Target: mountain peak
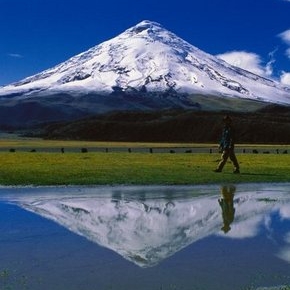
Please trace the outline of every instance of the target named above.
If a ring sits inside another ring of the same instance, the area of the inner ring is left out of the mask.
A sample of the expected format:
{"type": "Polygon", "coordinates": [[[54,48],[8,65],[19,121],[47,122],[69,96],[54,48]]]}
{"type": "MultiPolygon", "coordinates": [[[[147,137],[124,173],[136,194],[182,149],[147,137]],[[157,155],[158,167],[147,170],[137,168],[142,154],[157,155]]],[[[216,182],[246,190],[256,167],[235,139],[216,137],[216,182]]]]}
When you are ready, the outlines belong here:
{"type": "Polygon", "coordinates": [[[156,22],[148,20],[144,20],[142,21],[133,27],[131,28],[135,33],[139,33],[145,30],[151,29],[152,30],[157,28],[158,29],[163,28],[164,27],[160,24],[156,22]]]}
{"type": "Polygon", "coordinates": [[[130,37],[135,36],[145,36],[145,35],[154,39],[157,36],[162,32],[164,33],[166,30],[166,33],[169,33],[162,25],[156,22],[147,20],[145,20],[141,21],[141,22],[125,31],[125,34],[129,33],[130,37]]]}
{"type": "MultiPolygon", "coordinates": [[[[142,21],[136,25],[128,29],[124,32],[115,38],[116,39],[121,38],[123,42],[125,38],[142,39],[148,42],[156,41],[158,42],[162,42],[169,45],[170,46],[181,46],[181,43],[186,44],[188,44],[186,42],[173,33],[166,29],[160,24],[156,22],[147,20],[142,21]]],[[[145,45],[147,44],[149,43],[145,43],[145,45]]]]}

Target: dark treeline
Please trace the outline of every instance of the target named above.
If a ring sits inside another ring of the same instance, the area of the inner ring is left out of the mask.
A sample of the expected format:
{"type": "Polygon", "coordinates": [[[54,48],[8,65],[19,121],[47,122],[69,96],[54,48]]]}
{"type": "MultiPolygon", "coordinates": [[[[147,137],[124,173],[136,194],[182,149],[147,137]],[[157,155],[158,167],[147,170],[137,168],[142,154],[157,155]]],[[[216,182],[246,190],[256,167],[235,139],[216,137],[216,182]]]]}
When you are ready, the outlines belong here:
{"type": "Polygon", "coordinates": [[[263,109],[254,113],[247,113],[207,112],[189,111],[185,110],[150,112],[119,112],[102,115],[67,123],[56,123],[46,126],[42,132],[42,137],[49,139],[86,140],[109,141],[179,142],[217,142],[219,138],[222,126],[222,119],[225,114],[230,114],[233,119],[238,143],[286,143],[290,144],[290,107],[282,107],[273,105],[263,109]]]}

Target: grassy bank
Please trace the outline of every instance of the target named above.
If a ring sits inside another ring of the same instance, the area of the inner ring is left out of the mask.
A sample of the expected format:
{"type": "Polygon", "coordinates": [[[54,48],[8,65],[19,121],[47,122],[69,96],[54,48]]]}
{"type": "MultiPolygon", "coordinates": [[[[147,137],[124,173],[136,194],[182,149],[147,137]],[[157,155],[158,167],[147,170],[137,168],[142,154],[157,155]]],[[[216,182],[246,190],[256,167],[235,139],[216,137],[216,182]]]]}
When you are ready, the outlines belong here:
{"type": "Polygon", "coordinates": [[[220,158],[220,154],[204,154],[200,153],[190,154],[181,153],[177,154],[161,153],[156,154],[144,153],[124,153],[119,152],[111,153],[90,152],[86,153],[64,153],[14,152],[1,152],[0,157],[0,185],[60,185],[77,184],[81,185],[98,184],[195,184],[218,183],[265,182],[290,182],[290,154],[237,154],[241,167],[241,175],[232,174],[232,166],[229,162],[222,173],[213,173],[220,158]]]}

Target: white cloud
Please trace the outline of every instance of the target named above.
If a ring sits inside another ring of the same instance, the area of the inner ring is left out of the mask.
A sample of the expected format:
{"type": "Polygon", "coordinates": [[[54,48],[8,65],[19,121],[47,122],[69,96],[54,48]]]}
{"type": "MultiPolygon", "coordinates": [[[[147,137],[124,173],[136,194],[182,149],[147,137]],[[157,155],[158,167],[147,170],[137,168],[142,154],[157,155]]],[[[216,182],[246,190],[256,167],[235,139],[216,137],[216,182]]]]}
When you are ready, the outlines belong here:
{"type": "Polygon", "coordinates": [[[286,44],[290,45],[290,29],[287,30],[283,32],[278,35],[286,44]]]}
{"type": "Polygon", "coordinates": [[[280,250],[277,256],[283,260],[289,263],[290,263],[290,245],[289,247],[290,241],[290,233],[287,233],[284,238],[285,242],[289,245],[287,245],[280,250]]]}
{"type": "Polygon", "coordinates": [[[266,71],[266,76],[270,76],[273,75],[273,66],[276,60],[274,56],[277,51],[278,51],[278,47],[274,49],[274,50],[269,53],[268,54],[269,60],[265,67],[266,71]]]}
{"type": "Polygon", "coordinates": [[[22,58],[24,57],[20,54],[14,53],[8,53],[8,56],[14,58],[22,58]]]}
{"type": "MultiPolygon", "coordinates": [[[[276,48],[268,54],[269,60],[265,65],[262,59],[258,54],[250,52],[244,51],[232,51],[217,55],[221,59],[232,65],[239,67],[256,74],[261,76],[268,77],[273,77],[273,66],[276,60],[274,56],[278,49],[276,48]]],[[[286,56],[290,59],[290,29],[289,29],[277,35],[288,47],[285,52],[286,56]]],[[[280,82],[285,85],[290,85],[290,72],[283,71],[280,76],[280,82]]],[[[289,2],[290,0],[284,0],[289,2]]]]}
{"type": "MultiPolygon", "coordinates": [[[[279,34],[278,35],[286,45],[290,46],[290,29],[287,30],[279,34]]],[[[280,77],[280,81],[282,84],[290,86],[290,72],[288,72],[282,71],[282,73],[280,77]]],[[[285,53],[288,58],[290,59],[290,47],[288,48],[287,48],[285,53]]],[[[290,0],[285,0],[289,2],[290,2],[290,0]]]]}
{"type": "Polygon", "coordinates": [[[232,65],[242,68],[258,75],[265,76],[270,76],[272,73],[272,65],[275,60],[274,61],[273,54],[274,54],[276,50],[269,54],[271,58],[271,60],[264,66],[262,65],[262,61],[260,56],[255,53],[248,52],[244,51],[235,51],[229,52],[222,54],[217,55],[218,58],[222,59],[232,65]]]}
{"type": "Polygon", "coordinates": [[[289,85],[290,87],[290,72],[282,72],[282,74],[280,78],[280,82],[285,85],[289,85]]]}
{"type": "MultiPolygon", "coordinates": [[[[280,214],[280,217],[283,219],[290,219],[290,207],[285,205],[282,205],[279,210],[280,214]]],[[[288,237],[289,245],[290,243],[290,233],[289,231],[288,237]]],[[[290,79],[290,72],[289,74],[289,81],[290,79]]]]}
{"type": "Polygon", "coordinates": [[[283,260],[289,263],[290,263],[290,247],[287,247],[285,248],[278,253],[280,254],[276,255],[283,260]]]}

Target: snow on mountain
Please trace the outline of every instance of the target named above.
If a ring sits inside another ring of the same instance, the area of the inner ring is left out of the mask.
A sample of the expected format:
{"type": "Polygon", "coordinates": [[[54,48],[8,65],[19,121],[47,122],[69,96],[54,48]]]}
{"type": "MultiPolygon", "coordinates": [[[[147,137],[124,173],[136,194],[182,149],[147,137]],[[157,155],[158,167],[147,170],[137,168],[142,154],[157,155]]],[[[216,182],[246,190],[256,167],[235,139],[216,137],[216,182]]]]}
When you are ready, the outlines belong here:
{"type": "MultiPolygon", "coordinates": [[[[220,235],[224,237],[240,239],[254,237],[259,233],[260,227],[267,224],[267,229],[271,232],[271,213],[278,212],[282,219],[289,219],[289,189],[288,185],[277,186],[273,185],[251,185],[252,189],[240,187],[238,192],[234,192],[235,188],[231,187],[233,206],[233,220],[226,234],[222,231],[229,216],[224,221],[222,207],[219,202],[223,196],[208,192],[219,192],[218,186],[206,187],[118,187],[93,189],[95,188],[77,188],[75,194],[73,188],[61,189],[65,192],[58,192],[54,189],[45,189],[53,193],[42,193],[40,189],[34,189],[35,193],[24,192],[14,196],[14,202],[26,209],[56,222],[73,232],[116,252],[128,260],[141,267],[148,267],[153,266],[191,244],[211,235],[220,235]]],[[[287,260],[287,255],[283,255],[284,248],[280,249],[280,258],[287,260]]],[[[223,192],[230,189],[222,187],[223,192]]]]}
{"type": "Polygon", "coordinates": [[[94,93],[102,94],[126,92],[171,92],[187,94],[213,95],[223,97],[236,97],[290,105],[290,88],[282,87],[276,82],[259,76],[239,68],[232,66],[221,60],[202,51],[165,29],[159,23],[148,21],[143,21],[131,28],[116,37],[100,44],[52,68],[13,84],[0,88],[0,97],[11,96],[22,98],[33,96],[46,96],[61,93],[65,93],[73,95],[82,95],[94,93]]]}

